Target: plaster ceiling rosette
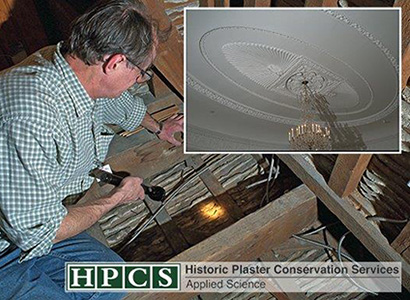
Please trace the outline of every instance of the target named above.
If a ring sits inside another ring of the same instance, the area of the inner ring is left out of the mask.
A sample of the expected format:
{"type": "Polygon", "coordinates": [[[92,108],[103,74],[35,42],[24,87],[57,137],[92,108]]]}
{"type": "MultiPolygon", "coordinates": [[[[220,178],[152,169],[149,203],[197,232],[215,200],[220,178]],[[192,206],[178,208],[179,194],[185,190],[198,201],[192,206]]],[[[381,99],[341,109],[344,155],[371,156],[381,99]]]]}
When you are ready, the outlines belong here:
{"type": "Polygon", "coordinates": [[[325,96],[329,107],[339,123],[345,126],[361,126],[366,130],[367,140],[374,140],[383,130],[375,131],[380,124],[398,123],[398,37],[394,37],[398,28],[396,11],[387,11],[388,15],[381,16],[379,11],[319,11],[255,10],[251,11],[190,11],[187,15],[187,120],[191,125],[228,136],[256,140],[266,144],[269,139],[275,139],[274,144],[287,146],[287,128],[299,124],[301,112],[297,96],[304,80],[308,80],[310,88],[325,96]],[[382,17],[388,20],[377,25],[376,19],[382,17]]]}

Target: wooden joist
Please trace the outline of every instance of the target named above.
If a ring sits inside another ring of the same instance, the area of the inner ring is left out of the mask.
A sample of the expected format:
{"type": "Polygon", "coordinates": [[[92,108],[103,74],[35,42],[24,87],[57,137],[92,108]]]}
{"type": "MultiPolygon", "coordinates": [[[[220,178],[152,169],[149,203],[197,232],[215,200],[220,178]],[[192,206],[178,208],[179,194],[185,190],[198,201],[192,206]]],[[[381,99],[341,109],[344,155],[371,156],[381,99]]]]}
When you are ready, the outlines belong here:
{"type": "MultiPolygon", "coordinates": [[[[317,208],[316,197],[307,187],[303,185],[286,194],[257,211],[243,218],[234,224],[203,241],[174,257],[168,262],[201,261],[249,261],[257,259],[264,253],[284,242],[288,240],[291,235],[299,232],[312,224],[317,218],[317,208]]],[[[129,294],[125,299],[129,300],[134,299],[191,299],[195,294],[181,293],[174,294],[156,293],[150,293],[143,296],[140,294],[129,294]]]]}
{"type": "Polygon", "coordinates": [[[329,181],[329,187],[333,189],[339,197],[346,197],[350,195],[357,187],[366,168],[372,156],[371,154],[340,154],[337,158],[336,162],[333,168],[329,181]]]}
{"type": "Polygon", "coordinates": [[[406,0],[395,0],[394,7],[402,7],[402,83],[401,88],[404,89],[408,82],[410,75],[410,1],[406,0]]]}
{"type": "Polygon", "coordinates": [[[392,247],[400,254],[410,263],[409,259],[410,257],[407,257],[408,254],[410,254],[410,222],[407,223],[407,224],[401,232],[392,243],[392,247]]]}
{"type": "Polygon", "coordinates": [[[338,0],[306,0],[305,3],[305,7],[338,7],[338,3],[337,5],[338,0]]]}
{"type": "Polygon", "coordinates": [[[176,89],[180,95],[183,95],[183,45],[179,41],[179,33],[166,14],[163,1],[155,0],[144,0],[142,1],[148,9],[153,18],[157,20],[163,26],[171,26],[170,34],[167,41],[158,44],[157,57],[155,62],[155,66],[161,73],[172,85],[176,89]]]}
{"type": "Polygon", "coordinates": [[[373,255],[381,261],[393,261],[402,263],[402,284],[406,289],[410,290],[410,266],[389,244],[385,237],[371,224],[365,218],[365,217],[346,201],[339,197],[327,184],[324,179],[310,163],[306,160],[307,156],[303,155],[296,155],[278,154],[281,160],[289,166],[292,170],[340,220],[373,255]]]}

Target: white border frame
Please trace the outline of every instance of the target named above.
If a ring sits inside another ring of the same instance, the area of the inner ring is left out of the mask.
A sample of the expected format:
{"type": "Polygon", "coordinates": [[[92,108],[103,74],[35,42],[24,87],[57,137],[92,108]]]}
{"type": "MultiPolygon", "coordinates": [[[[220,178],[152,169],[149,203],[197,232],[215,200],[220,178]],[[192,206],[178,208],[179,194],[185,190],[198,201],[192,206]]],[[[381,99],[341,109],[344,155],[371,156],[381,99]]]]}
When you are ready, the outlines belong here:
{"type": "MultiPolygon", "coordinates": [[[[399,64],[399,89],[398,93],[399,109],[399,151],[373,151],[369,150],[359,151],[291,151],[282,150],[262,151],[255,150],[251,151],[186,151],[187,144],[184,140],[183,147],[183,154],[253,154],[257,153],[266,154],[272,154],[276,153],[287,154],[361,154],[365,153],[370,154],[402,154],[402,87],[401,85],[402,77],[402,7],[359,7],[351,8],[329,7],[296,7],[292,8],[278,7],[273,8],[271,7],[260,8],[248,7],[244,8],[218,7],[211,8],[199,7],[184,7],[184,56],[183,60],[184,66],[183,74],[184,86],[184,102],[183,107],[185,116],[187,114],[186,105],[187,105],[186,80],[186,70],[187,66],[186,61],[186,41],[187,37],[186,30],[186,17],[187,11],[194,11],[198,10],[205,11],[228,10],[242,11],[246,10],[253,11],[261,10],[265,11],[267,10],[276,11],[311,10],[315,11],[332,10],[344,11],[363,10],[399,10],[399,58],[398,56],[399,64]]],[[[186,120],[184,122],[184,130],[185,136],[187,136],[186,131],[187,127],[186,120]]]]}

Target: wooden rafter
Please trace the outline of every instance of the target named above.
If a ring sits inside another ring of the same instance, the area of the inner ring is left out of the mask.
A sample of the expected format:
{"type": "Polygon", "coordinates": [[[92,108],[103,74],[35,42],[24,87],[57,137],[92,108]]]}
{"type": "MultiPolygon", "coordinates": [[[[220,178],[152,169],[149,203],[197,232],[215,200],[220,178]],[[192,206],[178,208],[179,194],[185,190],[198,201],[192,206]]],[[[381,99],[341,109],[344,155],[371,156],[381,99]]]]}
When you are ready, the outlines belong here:
{"type": "Polygon", "coordinates": [[[389,244],[386,238],[372,225],[367,221],[363,215],[347,202],[339,197],[327,184],[324,179],[314,167],[306,160],[307,156],[303,155],[294,155],[278,154],[279,158],[291,168],[292,170],[317,196],[340,220],[373,255],[381,261],[393,261],[402,263],[402,284],[406,289],[410,290],[410,266],[389,244]]]}
{"type": "Polygon", "coordinates": [[[338,7],[338,3],[337,5],[338,0],[305,0],[305,7],[338,7]]]}
{"type": "Polygon", "coordinates": [[[404,256],[404,257],[410,264],[410,256],[408,256],[410,249],[410,222],[407,223],[407,224],[401,232],[392,243],[392,247],[399,253],[404,256]]]}
{"type": "Polygon", "coordinates": [[[331,174],[329,181],[329,187],[333,189],[339,197],[343,198],[348,196],[355,190],[359,183],[362,176],[365,171],[368,164],[372,156],[371,154],[339,154],[331,174]]]}
{"type": "Polygon", "coordinates": [[[179,33],[166,14],[163,2],[158,0],[143,0],[143,2],[152,15],[154,19],[158,20],[159,24],[164,25],[171,25],[171,32],[169,37],[166,42],[161,43],[158,45],[157,56],[155,63],[156,68],[161,72],[178,92],[183,96],[183,45],[178,40],[179,33]]]}
{"type": "Polygon", "coordinates": [[[402,11],[402,83],[402,88],[403,90],[406,86],[410,77],[410,1],[406,0],[396,0],[393,7],[401,7],[402,11]]]}
{"type": "MultiPolygon", "coordinates": [[[[286,194],[257,211],[243,218],[234,224],[183,252],[171,259],[170,262],[194,261],[245,261],[254,260],[258,258],[264,253],[284,242],[288,240],[291,235],[301,231],[312,224],[317,218],[317,208],[316,197],[307,187],[303,185],[286,194]]],[[[141,294],[129,294],[125,299],[129,300],[134,299],[190,299],[196,294],[180,293],[177,294],[153,293],[143,295],[141,294]]]]}

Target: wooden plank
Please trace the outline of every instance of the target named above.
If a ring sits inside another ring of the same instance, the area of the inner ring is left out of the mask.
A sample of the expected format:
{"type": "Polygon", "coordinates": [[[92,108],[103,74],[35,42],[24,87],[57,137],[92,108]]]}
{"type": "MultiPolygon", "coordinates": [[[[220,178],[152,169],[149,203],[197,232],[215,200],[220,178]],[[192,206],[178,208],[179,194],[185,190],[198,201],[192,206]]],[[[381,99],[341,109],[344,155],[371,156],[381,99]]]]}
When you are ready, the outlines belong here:
{"type": "Polygon", "coordinates": [[[305,3],[305,7],[338,7],[338,3],[337,5],[338,0],[306,0],[305,3]]]}
{"type": "Polygon", "coordinates": [[[255,7],[270,7],[271,5],[271,0],[255,0],[255,7]]]}
{"type": "Polygon", "coordinates": [[[410,74],[410,45],[409,47],[408,45],[403,54],[402,61],[402,75],[401,88],[403,89],[409,84],[410,74]]]}
{"type": "Polygon", "coordinates": [[[214,7],[215,5],[215,0],[199,0],[200,6],[201,7],[214,7]]]}
{"type": "MultiPolygon", "coordinates": [[[[169,262],[194,261],[250,261],[255,260],[270,249],[288,240],[291,235],[301,231],[317,220],[317,208],[316,197],[307,187],[303,185],[286,194],[257,211],[245,217],[229,227],[215,234],[207,239],[172,258],[169,262]]],[[[151,293],[147,294],[129,294],[125,299],[129,300],[134,299],[190,299],[196,294],[180,293],[151,293]]]]}
{"type": "MultiPolygon", "coordinates": [[[[242,211],[231,196],[227,193],[213,173],[209,169],[206,170],[199,176],[205,185],[209,190],[216,198],[219,205],[223,207],[225,211],[229,212],[229,214],[234,221],[241,219],[244,215],[242,211]]],[[[195,168],[195,169],[203,165],[204,163],[200,156],[192,156],[187,158],[187,164],[195,168]]]]}
{"type": "Polygon", "coordinates": [[[372,156],[371,154],[339,154],[337,158],[336,162],[333,168],[329,181],[329,186],[335,191],[338,196],[343,198],[348,196],[355,190],[359,183],[369,163],[372,156]]]}
{"type": "Polygon", "coordinates": [[[294,155],[278,154],[279,158],[289,166],[292,170],[319,198],[361,242],[379,261],[394,261],[402,263],[402,284],[406,289],[410,290],[410,266],[389,244],[386,238],[352,206],[337,195],[326,183],[324,179],[310,163],[306,159],[306,155],[294,155]]]}
{"type": "Polygon", "coordinates": [[[406,249],[410,248],[410,222],[408,222],[401,232],[392,243],[391,246],[400,254],[407,250],[406,249]]]}
{"type": "Polygon", "coordinates": [[[150,12],[153,18],[157,20],[162,27],[171,26],[171,32],[169,38],[165,42],[158,44],[157,57],[155,63],[156,68],[161,72],[178,92],[182,95],[184,94],[183,87],[183,47],[182,43],[179,43],[179,33],[166,14],[163,1],[155,0],[143,0],[143,2],[150,12]]]}
{"type": "Polygon", "coordinates": [[[338,0],[323,0],[322,6],[325,7],[338,7],[338,0]]]}
{"type": "Polygon", "coordinates": [[[402,75],[401,88],[404,89],[409,81],[410,75],[410,17],[410,1],[406,0],[396,0],[393,7],[401,7],[402,11],[402,75]]]}
{"type": "Polygon", "coordinates": [[[234,224],[203,241],[171,259],[171,261],[247,261],[256,259],[272,248],[288,240],[291,235],[301,231],[313,223],[317,218],[316,196],[303,185],[286,194],[257,211],[243,218],[234,224]]]}

